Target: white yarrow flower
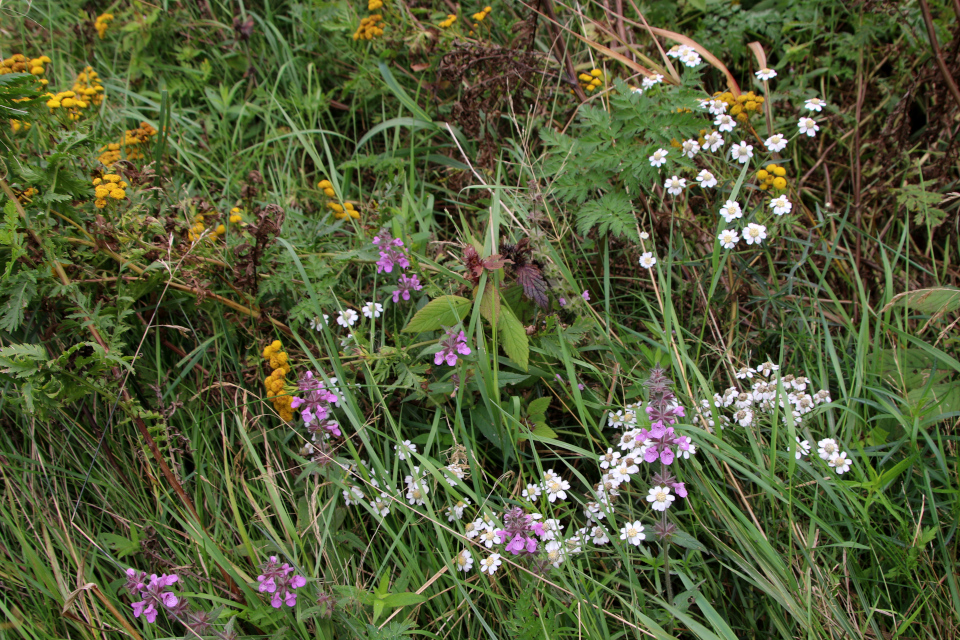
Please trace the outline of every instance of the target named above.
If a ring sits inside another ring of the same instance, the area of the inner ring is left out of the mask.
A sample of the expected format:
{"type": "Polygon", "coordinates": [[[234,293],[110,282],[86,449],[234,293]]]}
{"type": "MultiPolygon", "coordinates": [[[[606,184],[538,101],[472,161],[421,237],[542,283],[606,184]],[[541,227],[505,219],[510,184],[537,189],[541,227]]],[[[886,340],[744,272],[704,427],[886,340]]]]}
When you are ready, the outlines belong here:
{"type": "Polygon", "coordinates": [[[725,229],[719,234],[718,239],[723,249],[733,249],[740,239],[736,231],[729,229],[725,229]]]}
{"type": "Polygon", "coordinates": [[[742,217],[742,211],[740,205],[735,201],[727,200],[724,205],[720,210],[720,214],[728,224],[732,222],[735,219],[742,217]]]}
{"type": "Polygon", "coordinates": [[[842,474],[850,470],[851,462],[845,451],[839,453],[834,455],[828,462],[829,466],[833,467],[838,474],[842,474]]]}
{"type": "Polygon", "coordinates": [[[779,133],[773,135],[766,139],[764,144],[770,152],[780,152],[786,147],[788,142],[784,135],[779,133]]]}
{"type": "Polygon", "coordinates": [[[372,301],[365,304],[361,309],[363,315],[367,318],[379,318],[383,311],[383,305],[372,301]]]}
{"type": "Polygon", "coordinates": [[[645,269],[650,269],[656,264],[657,260],[651,252],[644,252],[640,258],[639,261],[640,266],[645,269]]]}
{"type": "Polygon", "coordinates": [[[665,163],[668,151],[662,148],[655,151],[653,155],[649,157],[649,161],[651,166],[659,168],[661,166],[665,163]]]}
{"type": "Polygon", "coordinates": [[[644,231],[642,231],[639,236],[641,240],[646,240],[650,237],[648,232],[644,231]]]}
{"type": "Polygon", "coordinates": [[[819,128],[816,122],[811,118],[807,117],[799,118],[798,127],[800,134],[805,134],[810,137],[815,137],[819,128]]]}
{"type": "Polygon", "coordinates": [[[625,541],[629,544],[636,546],[640,546],[641,542],[645,539],[644,527],[638,520],[632,523],[628,523],[620,529],[620,539],[625,541]]]}
{"type": "Polygon", "coordinates": [[[772,199],[769,205],[773,210],[774,214],[778,215],[783,215],[790,212],[792,209],[792,204],[784,194],[779,197],[772,199]]]}
{"type": "Polygon", "coordinates": [[[766,226],[754,223],[750,223],[744,231],[744,238],[747,244],[750,245],[755,244],[760,245],[767,236],[766,233],[766,226]]]}
{"type": "Polygon", "coordinates": [[[805,108],[811,111],[820,112],[826,106],[826,102],[819,98],[815,97],[808,99],[805,103],[805,108]]]}
{"type": "Polygon", "coordinates": [[[643,90],[648,89],[659,83],[663,81],[663,77],[661,74],[657,74],[651,77],[644,77],[642,81],[642,86],[643,90]]]}
{"type": "Polygon", "coordinates": [[[359,318],[359,314],[355,310],[351,309],[347,309],[339,314],[337,321],[338,324],[344,327],[348,327],[354,325],[358,318],[359,318]]]}
{"type": "Polygon", "coordinates": [[[686,180],[675,175],[666,180],[664,186],[668,193],[675,196],[681,195],[686,184],[686,180]]]}
{"type": "Polygon", "coordinates": [[[675,496],[671,494],[669,487],[659,486],[654,486],[648,492],[647,501],[652,503],[652,509],[659,511],[665,511],[675,499],[675,496]]]}
{"type": "Polygon", "coordinates": [[[840,452],[839,447],[835,439],[827,438],[818,442],[818,454],[821,459],[828,461],[834,456],[840,452]]]}
{"type": "Polygon", "coordinates": [[[552,503],[556,502],[557,499],[564,500],[567,498],[566,490],[571,488],[568,481],[558,478],[549,481],[545,481],[543,487],[547,494],[548,501],[552,503]]]}
{"type": "Polygon", "coordinates": [[[480,571],[488,575],[492,576],[502,564],[501,555],[496,553],[494,553],[480,561],[480,571]]]}
{"type": "Polygon", "coordinates": [[[702,60],[700,56],[696,51],[691,48],[683,54],[679,58],[682,63],[686,66],[691,68],[701,64],[702,60]]]}
{"type": "Polygon", "coordinates": [[[472,568],[473,562],[472,554],[469,550],[465,549],[456,556],[455,561],[456,567],[458,571],[467,572],[472,568]]]}
{"type": "Polygon", "coordinates": [[[700,145],[696,139],[685,140],[682,144],[682,153],[688,157],[692,159],[700,150],[700,145]]]}
{"type": "Polygon", "coordinates": [[[594,543],[599,546],[609,543],[609,538],[604,527],[600,525],[596,525],[591,530],[590,534],[594,543]]]}
{"type": "MultiPolygon", "coordinates": [[[[808,440],[800,440],[799,436],[796,436],[797,445],[798,445],[794,453],[797,460],[801,459],[801,458],[810,453],[810,447],[808,440]]],[[[792,449],[788,448],[788,452],[792,449]]]]}
{"type": "Polygon", "coordinates": [[[728,107],[727,102],[717,99],[705,101],[708,103],[708,110],[711,115],[718,115],[726,113],[728,107]]]}
{"type": "Polygon", "coordinates": [[[731,157],[740,163],[743,164],[747,163],[753,155],[753,149],[752,145],[749,145],[742,141],[738,144],[733,145],[731,148],[731,157]]]}
{"type": "Polygon", "coordinates": [[[705,169],[700,171],[695,180],[704,188],[708,188],[715,187],[718,183],[716,177],[708,170],[705,169]]]}
{"type": "Polygon", "coordinates": [[[310,320],[310,325],[313,330],[320,331],[322,330],[322,326],[327,325],[329,320],[329,315],[323,313],[322,317],[322,321],[320,317],[315,317],[310,320]]]}
{"type": "Polygon", "coordinates": [[[716,125],[721,133],[732,131],[736,126],[736,120],[728,114],[719,114],[712,124],[716,125]]]}
{"type": "Polygon", "coordinates": [[[535,501],[541,495],[542,491],[540,485],[534,484],[527,484],[525,489],[522,492],[522,496],[527,500],[531,502],[535,501]]]}
{"type": "Polygon", "coordinates": [[[777,76],[777,72],[774,70],[768,68],[764,68],[757,71],[755,75],[758,79],[762,81],[766,81],[771,79],[777,76]]]}
{"type": "Polygon", "coordinates": [[[402,443],[394,446],[398,459],[402,461],[407,459],[408,457],[412,459],[412,454],[417,453],[417,446],[408,440],[404,440],[402,443]]]}
{"type": "Polygon", "coordinates": [[[712,152],[720,148],[724,143],[724,138],[717,132],[710,132],[705,137],[704,148],[708,148],[712,152]]]}

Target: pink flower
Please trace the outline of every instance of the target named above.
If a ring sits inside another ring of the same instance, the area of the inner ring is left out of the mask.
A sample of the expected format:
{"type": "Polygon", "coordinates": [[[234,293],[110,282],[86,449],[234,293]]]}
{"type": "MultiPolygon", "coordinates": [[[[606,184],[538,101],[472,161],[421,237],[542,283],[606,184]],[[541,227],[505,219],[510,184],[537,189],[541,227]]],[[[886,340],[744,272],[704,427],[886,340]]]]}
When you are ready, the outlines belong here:
{"type": "Polygon", "coordinates": [[[436,353],[434,361],[435,365],[442,365],[445,361],[447,365],[452,366],[456,364],[459,355],[468,355],[472,352],[467,345],[465,335],[463,331],[456,332],[454,329],[446,329],[446,338],[441,341],[442,350],[436,353]]]}
{"type": "Polygon", "coordinates": [[[417,275],[408,278],[406,275],[401,275],[398,282],[397,288],[392,294],[393,303],[398,303],[401,298],[406,301],[410,300],[411,296],[411,291],[418,291],[423,288],[417,275]]]}
{"type": "Polygon", "coordinates": [[[588,290],[585,290],[581,295],[582,298],[586,301],[590,301],[590,294],[588,290]]]}

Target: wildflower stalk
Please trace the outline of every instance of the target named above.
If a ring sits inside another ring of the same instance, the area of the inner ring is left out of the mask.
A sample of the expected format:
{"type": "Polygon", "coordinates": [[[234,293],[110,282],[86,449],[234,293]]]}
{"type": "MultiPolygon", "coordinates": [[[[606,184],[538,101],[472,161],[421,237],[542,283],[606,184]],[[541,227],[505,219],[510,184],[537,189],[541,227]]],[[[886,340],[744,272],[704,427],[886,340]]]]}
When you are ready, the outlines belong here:
{"type": "MultiPolygon", "coordinates": [[[[673,603],[673,594],[670,574],[669,559],[670,536],[664,536],[661,541],[662,546],[664,577],[664,581],[667,597],[667,601],[672,607],[673,603]]],[[[661,513],[661,531],[668,531],[667,509],[661,513]]],[[[669,472],[667,465],[662,462],[660,464],[662,476],[666,476],[669,472]]]]}

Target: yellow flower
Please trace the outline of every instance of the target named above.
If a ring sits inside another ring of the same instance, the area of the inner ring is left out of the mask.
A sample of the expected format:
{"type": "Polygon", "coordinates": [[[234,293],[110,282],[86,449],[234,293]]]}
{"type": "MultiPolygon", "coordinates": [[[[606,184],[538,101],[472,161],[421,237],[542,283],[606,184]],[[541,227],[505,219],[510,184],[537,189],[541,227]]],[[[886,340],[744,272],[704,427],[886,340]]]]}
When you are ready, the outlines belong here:
{"type": "Polygon", "coordinates": [[[109,197],[118,200],[124,199],[126,197],[125,190],[117,188],[110,192],[109,197]]]}
{"type": "Polygon", "coordinates": [[[102,186],[100,186],[95,189],[95,197],[99,199],[105,198],[110,195],[110,190],[102,186]]]}
{"type": "Polygon", "coordinates": [[[773,187],[779,190],[782,190],[786,188],[786,182],[785,178],[781,177],[776,177],[773,182],[773,187]]]}
{"type": "Polygon", "coordinates": [[[242,216],[236,214],[231,216],[230,215],[229,220],[231,224],[237,224],[241,222],[242,222],[242,216]]]}
{"type": "Polygon", "coordinates": [[[226,229],[225,225],[221,224],[216,227],[216,228],[215,232],[219,235],[221,235],[225,233],[226,229]]]}
{"type": "Polygon", "coordinates": [[[107,200],[101,198],[95,200],[95,204],[96,208],[101,209],[105,208],[107,204],[107,200]]]}

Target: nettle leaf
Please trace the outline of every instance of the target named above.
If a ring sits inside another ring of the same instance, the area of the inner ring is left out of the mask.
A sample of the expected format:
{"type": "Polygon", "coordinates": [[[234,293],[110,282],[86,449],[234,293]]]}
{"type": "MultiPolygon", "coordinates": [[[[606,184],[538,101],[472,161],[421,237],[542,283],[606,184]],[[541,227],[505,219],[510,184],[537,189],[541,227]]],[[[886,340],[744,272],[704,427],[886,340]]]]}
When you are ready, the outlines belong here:
{"type": "Polygon", "coordinates": [[[535,422],[542,422],[546,412],[552,400],[552,396],[547,396],[538,398],[530,402],[527,409],[528,416],[535,422]]]}
{"type": "Polygon", "coordinates": [[[445,326],[454,326],[465,317],[472,304],[470,300],[459,296],[447,295],[438,297],[431,301],[416,313],[402,331],[408,333],[419,333],[438,330],[445,326]]]}
{"type": "Polygon", "coordinates": [[[501,315],[499,327],[501,338],[501,346],[508,357],[523,371],[527,371],[529,362],[529,341],[525,328],[510,308],[504,304],[501,308],[501,315]]]}

